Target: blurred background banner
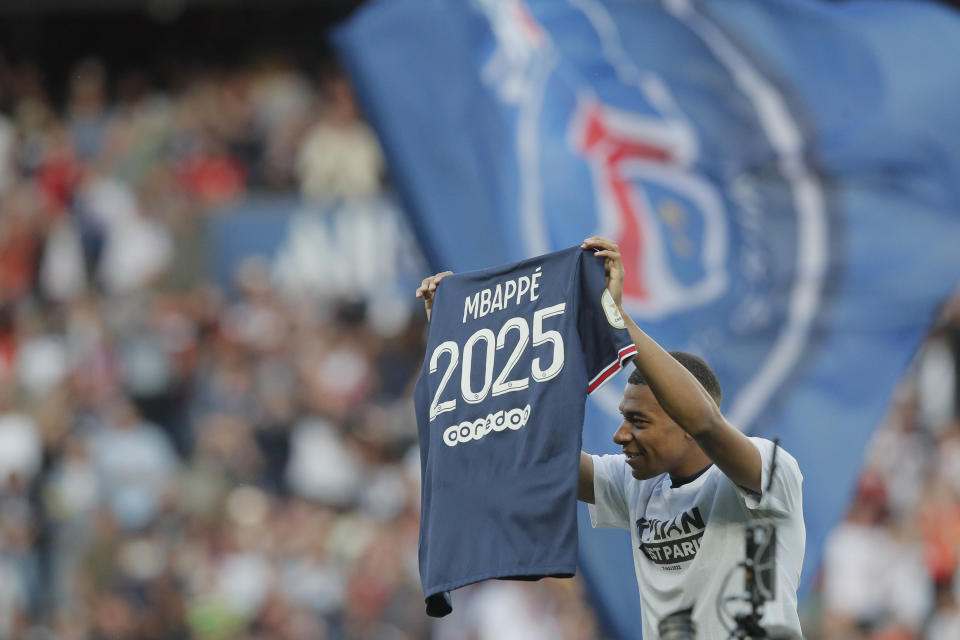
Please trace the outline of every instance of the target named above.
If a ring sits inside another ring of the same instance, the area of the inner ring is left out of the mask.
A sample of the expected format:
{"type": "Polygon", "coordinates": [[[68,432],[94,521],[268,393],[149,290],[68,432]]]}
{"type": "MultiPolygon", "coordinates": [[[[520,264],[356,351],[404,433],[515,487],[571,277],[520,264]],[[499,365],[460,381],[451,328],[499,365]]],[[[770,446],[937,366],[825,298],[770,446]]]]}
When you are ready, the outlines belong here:
{"type": "MultiPolygon", "coordinates": [[[[476,0],[469,2],[396,0],[369,3],[335,34],[335,41],[385,150],[390,169],[432,269],[470,270],[570,246],[595,233],[617,239],[627,268],[625,302],[637,321],[664,346],[699,352],[714,366],[725,388],[724,412],[747,433],[780,439],[805,472],[805,515],[808,531],[805,586],[819,563],[825,537],[849,499],[866,442],[885,410],[886,400],[960,272],[960,119],[960,68],[948,62],[960,52],[960,19],[942,7],[918,2],[851,2],[834,5],[791,0],[751,1],[476,0]]],[[[637,597],[626,535],[589,531],[581,529],[581,566],[612,631],[627,638],[637,617],[637,597]]],[[[583,448],[595,452],[612,451],[619,383],[588,407],[583,448]]]]}
{"type": "MultiPolygon", "coordinates": [[[[329,299],[348,298],[370,300],[374,305],[409,297],[409,292],[419,285],[425,267],[418,248],[400,209],[390,197],[382,197],[322,202],[306,200],[291,195],[287,197],[273,196],[248,197],[226,209],[209,223],[211,270],[218,284],[228,290],[234,286],[237,270],[245,260],[256,256],[264,261],[276,286],[288,295],[305,295],[329,299]]],[[[398,321],[405,322],[405,313],[398,321]]]]}

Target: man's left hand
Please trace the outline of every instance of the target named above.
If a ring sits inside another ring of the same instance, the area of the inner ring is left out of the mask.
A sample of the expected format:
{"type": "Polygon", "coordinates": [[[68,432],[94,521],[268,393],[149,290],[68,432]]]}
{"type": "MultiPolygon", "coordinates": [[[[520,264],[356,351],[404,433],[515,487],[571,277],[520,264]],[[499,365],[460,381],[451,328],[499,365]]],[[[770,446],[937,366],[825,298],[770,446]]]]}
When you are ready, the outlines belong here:
{"type": "Polygon", "coordinates": [[[581,248],[586,249],[593,249],[595,256],[604,258],[604,263],[606,274],[606,286],[618,307],[622,306],[622,295],[624,276],[624,270],[618,245],[611,240],[601,237],[590,237],[583,241],[581,248]]]}

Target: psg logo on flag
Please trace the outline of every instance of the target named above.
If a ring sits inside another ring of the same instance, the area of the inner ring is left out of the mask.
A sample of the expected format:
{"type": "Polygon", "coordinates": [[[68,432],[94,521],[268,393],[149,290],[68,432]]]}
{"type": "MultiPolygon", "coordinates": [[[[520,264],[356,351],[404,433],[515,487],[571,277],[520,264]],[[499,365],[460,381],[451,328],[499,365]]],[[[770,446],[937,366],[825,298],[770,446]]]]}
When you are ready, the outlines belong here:
{"type": "Polygon", "coordinates": [[[696,86],[697,69],[672,69],[650,38],[628,38],[597,0],[565,0],[575,12],[551,12],[546,3],[518,0],[473,0],[473,7],[487,18],[493,36],[481,62],[484,82],[498,99],[503,119],[512,127],[517,185],[516,211],[529,255],[556,250],[598,233],[618,241],[627,274],[624,290],[625,306],[642,326],[667,345],[701,353],[710,362],[737,363],[717,372],[726,384],[725,414],[747,431],[812,346],[814,322],[823,305],[823,283],[828,260],[829,220],[821,182],[805,161],[803,131],[778,90],[697,6],[686,0],[667,0],[648,17],[664,23],[644,30],[661,35],[675,46],[679,38],[710,52],[713,66],[703,77],[729,79],[723,86],[696,86]]]}

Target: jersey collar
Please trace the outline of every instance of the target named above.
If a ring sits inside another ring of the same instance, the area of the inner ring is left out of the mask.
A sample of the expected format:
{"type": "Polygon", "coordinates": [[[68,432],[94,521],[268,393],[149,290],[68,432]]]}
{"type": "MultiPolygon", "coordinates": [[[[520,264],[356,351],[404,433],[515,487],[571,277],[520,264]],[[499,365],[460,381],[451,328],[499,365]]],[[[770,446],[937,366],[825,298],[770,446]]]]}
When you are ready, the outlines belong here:
{"type": "Polygon", "coordinates": [[[712,462],[699,471],[691,475],[678,478],[670,477],[671,483],[670,488],[678,488],[692,482],[701,476],[713,466],[712,462]]]}

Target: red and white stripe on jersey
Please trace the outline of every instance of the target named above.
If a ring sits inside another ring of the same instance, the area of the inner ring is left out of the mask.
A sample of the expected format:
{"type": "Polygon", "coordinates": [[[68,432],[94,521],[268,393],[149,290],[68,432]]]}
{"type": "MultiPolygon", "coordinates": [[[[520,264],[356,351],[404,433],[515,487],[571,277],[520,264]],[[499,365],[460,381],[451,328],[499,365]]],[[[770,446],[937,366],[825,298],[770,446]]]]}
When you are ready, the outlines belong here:
{"type": "Polygon", "coordinates": [[[605,368],[595,377],[590,382],[586,393],[591,394],[608,380],[614,376],[623,366],[624,361],[628,358],[636,354],[637,350],[635,344],[630,344],[619,350],[617,358],[609,366],[605,368]]]}

